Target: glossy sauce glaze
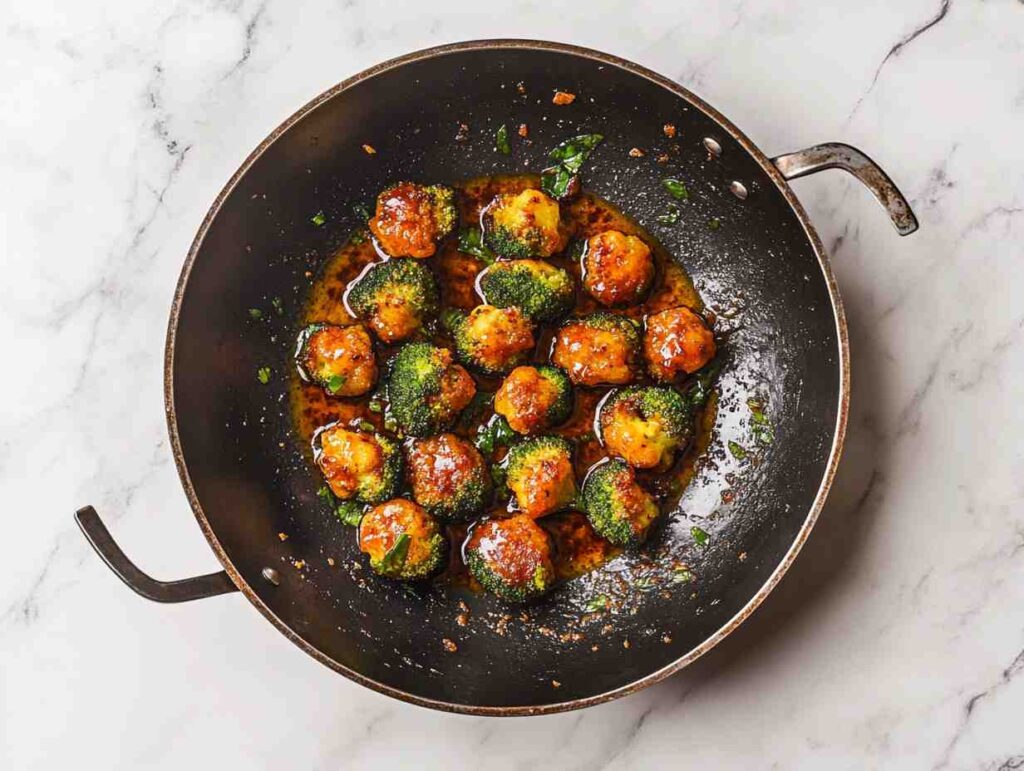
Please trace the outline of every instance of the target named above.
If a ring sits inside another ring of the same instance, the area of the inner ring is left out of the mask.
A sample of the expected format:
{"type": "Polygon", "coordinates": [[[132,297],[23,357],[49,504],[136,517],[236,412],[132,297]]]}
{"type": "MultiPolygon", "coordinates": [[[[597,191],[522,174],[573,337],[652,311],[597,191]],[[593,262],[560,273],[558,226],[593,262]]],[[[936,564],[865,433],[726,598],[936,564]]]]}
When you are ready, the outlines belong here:
{"type": "MultiPolygon", "coordinates": [[[[613,310],[618,314],[641,321],[652,313],[683,305],[702,313],[704,307],[685,270],[639,225],[605,200],[585,192],[562,207],[562,216],[573,239],[566,253],[591,236],[609,229],[640,237],[652,250],[655,267],[654,283],[644,302],[613,310]]],[[[297,435],[307,448],[319,427],[336,421],[385,432],[384,388],[358,398],[339,398],[328,395],[321,387],[304,381],[293,371],[289,388],[291,410],[297,435]]],[[[313,285],[302,318],[303,325],[319,322],[344,325],[357,321],[344,302],[347,288],[369,265],[382,259],[368,233],[360,230],[328,261],[313,285]]],[[[568,580],[599,568],[622,551],[595,534],[583,513],[567,510],[537,520],[553,538],[555,575],[568,580]]],[[[469,310],[482,302],[475,280],[486,264],[475,256],[458,251],[456,238],[448,238],[432,258],[423,261],[434,273],[441,291],[441,306],[469,310]]],[[[582,483],[589,469],[607,455],[595,430],[595,414],[601,400],[610,392],[610,387],[587,388],[576,386],[573,414],[566,422],[546,432],[567,438],[575,442],[574,464],[578,485],[582,483]]],[[[659,501],[663,512],[670,511],[694,473],[694,461],[708,446],[716,402],[713,395],[698,421],[696,438],[670,469],[661,473],[639,472],[638,476],[659,501]]],[[[482,209],[497,195],[540,186],[537,175],[512,175],[479,178],[457,185],[461,227],[478,226],[482,209]]],[[[448,567],[436,580],[474,586],[461,554],[473,524],[451,524],[447,526],[451,550],[448,567]]],[[[563,254],[546,260],[572,274],[576,285],[576,299],[572,317],[606,310],[582,290],[583,274],[582,260],[563,254]]],[[[451,433],[471,439],[495,416],[489,399],[480,409],[467,408],[451,433]]],[[[538,327],[531,363],[549,364],[557,324],[538,327]]],[[[503,378],[473,375],[479,393],[493,396],[503,378]]],[[[387,362],[399,347],[375,342],[382,375],[387,362]]],[[[429,337],[438,345],[451,347],[446,334],[437,323],[429,337]]],[[[503,514],[509,501],[496,498],[488,514],[503,514]]],[[[489,461],[500,462],[502,450],[487,457],[489,461]]],[[[632,384],[651,384],[646,375],[632,384]]]]}

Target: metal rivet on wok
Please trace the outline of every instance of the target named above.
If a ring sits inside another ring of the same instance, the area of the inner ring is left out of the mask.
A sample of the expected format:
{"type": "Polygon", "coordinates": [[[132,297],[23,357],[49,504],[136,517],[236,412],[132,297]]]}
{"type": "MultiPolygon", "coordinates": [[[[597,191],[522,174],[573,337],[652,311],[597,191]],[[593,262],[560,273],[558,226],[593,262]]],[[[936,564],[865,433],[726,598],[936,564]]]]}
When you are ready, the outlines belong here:
{"type": "Polygon", "coordinates": [[[275,586],[279,585],[280,581],[280,575],[276,569],[269,567],[265,567],[262,571],[263,578],[275,586]]]}
{"type": "Polygon", "coordinates": [[[709,154],[714,157],[720,156],[722,152],[722,148],[718,141],[710,137],[704,137],[703,143],[709,154]]]}
{"type": "Polygon", "coordinates": [[[738,199],[745,200],[748,196],[748,191],[744,184],[736,180],[735,180],[730,183],[729,189],[738,199]]]}

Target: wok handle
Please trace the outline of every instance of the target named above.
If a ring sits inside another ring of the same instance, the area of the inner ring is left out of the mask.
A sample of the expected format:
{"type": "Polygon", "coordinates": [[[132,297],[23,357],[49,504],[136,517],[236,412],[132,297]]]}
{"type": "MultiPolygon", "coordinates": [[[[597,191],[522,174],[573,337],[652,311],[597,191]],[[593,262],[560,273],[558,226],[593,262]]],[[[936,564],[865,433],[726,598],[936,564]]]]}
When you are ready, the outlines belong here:
{"type": "Polygon", "coordinates": [[[169,582],[155,580],[140,570],[125,554],[117,544],[93,507],[87,506],[78,510],[75,515],[76,521],[88,541],[111,570],[129,587],[140,595],[152,601],[164,603],[175,603],[211,597],[238,590],[225,571],[169,582]]]}
{"type": "Polygon", "coordinates": [[[773,158],[772,162],[786,180],[790,180],[809,175],[825,169],[839,168],[851,173],[867,187],[887,211],[894,225],[901,236],[909,235],[918,229],[918,222],[908,202],[885,171],[863,152],[849,145],[841,143],[825,143],[773,158]]]}

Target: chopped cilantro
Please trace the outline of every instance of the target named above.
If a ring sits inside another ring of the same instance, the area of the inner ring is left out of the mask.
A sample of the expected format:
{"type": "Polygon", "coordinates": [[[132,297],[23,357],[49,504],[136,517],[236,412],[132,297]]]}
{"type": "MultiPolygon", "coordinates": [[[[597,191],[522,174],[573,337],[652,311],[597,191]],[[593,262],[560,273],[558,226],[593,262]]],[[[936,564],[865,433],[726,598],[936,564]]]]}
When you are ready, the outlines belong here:
{"type": "Polygon", "coordinates": [[[358,424],[358,429],[365,431],[372,431],[376,430],[374,424],[366,420],[361,420],[358,424]]]}
{"type": "Polygon", "coordinates": [[[259,320],[262,318],[263,314],[261,310],[257,308],[249,308],[248,311],[250,317],[255,320],[259,320]]]}
{"type": "Polygon", "coordinates": [[[666,190],[677,200],[684,200],[688,199],[689,195],[688,191],[683,182],[674,178],[664,178],[662,183],[666,190]]]}
{"type": "Polygon", "coordinates": [[[709,539],[709,534],[698,526],[691,526],[691,534],[698,546],[705,547],[709,539]]]}
{"type": "Polygon", "coordinates": [[[695,578],[688,568],[684,567],[674,570],[673,582],[674,584],[683,583],[691,583],[695,578]]]}
{"type": "Polygon", "coordinates": [[[409,535],[403,532],[398,538],[393,545],[382,558],[380,564],[381,570],[385,572],[391,572],[400,570],[404,566],[406,559],[411,539],[409,535]]]}
{"type": "Polygon", "coordinates": [[[658,216],[657,220],[660,224],[667,225],[673,225],[678,222],[680,215],[680,208],[675,204],[670,202],[665,213],[658,216]]]}
{"type": "Polygon", "coordinates": [[[718,218],[714,218],[709,221],[708,225],[709,229],[713,230],[717,230],[721,227],[721,222],[718,218]]]}
{"type": "Polygon", "coordinates": [[[271,302],[271,304],[278,316],[283,315],[284,311],[282,298],[278,297],[274,297],[271,302]]]}
{"type": "Polygon", "coordinates": [[[511,153],[511,149],[508,138],[508,130],[506,124],[502,124],[497,130],[495,138],[495,149],[503,154],[507,155],[511,153]]]}
{"type": "Polygon", "coordinates": [[[327,390],[333,394],[337,394],[345,384],[347,380],[345,376],[334,374],[336,375],[331,375],[327,382],[327,390]]]}
{"type": "Polygon", "coordinates": [[[727,445],[730,452],[737,460],[745,460],[747,456],[747,452],[741,445],[734,441],[730,440],[727,445]]]}
{"type": "Polygon", "coordinates": [[[311,219],[311,222],[318,227],[323,225],[326,221],[326,218],[322,210],[316,213],[311,219]]]}
{"type": "Polygon", "coordinates": [[[518,435],[513,431],[504,417],[496,414],[487,424],[479,427],[476,436],[473,441],[478,450],[485,454],[492,454],[497,447],[508,446],[518,435]]]}
{"type": "Polygon", "coordinates": [[[368,222],[372,218],[370,208],[360,202],[352,206],[352,209],[356,216],[364,223],[368,222]]]}
{"type": "Polygon", "coordinates": [[[585,608],[588,612],[596,612],[607,609],[610,604],[610,600],[607,595],[601,594],[592,598],[586,603],[585,608]]]}
{"type": "Polygon", "coordinates": [[[481,230],[477,227],[471,227],[460,230],[458,237],[458,249],[462,252],[473,255],[488,265],[494,264],[496,258],[494,254],[483,242],[481,230]]]}
{"type": "Polygon", "coordinates": [[[376,398],[372,398],[368,403],[368,410],[373,413],[381,413],[383,410],[383,405],[382,401],[376,398]]]}
{"type": "Polygon", "coordinates": [[[271,367],[260,367],[257,371],[257,378],[260,383],[265,385],[269,382],[271,374],[271,367]]]}
{"type": "Polygon", "coordinates": [[[333,493],[328,486],[324,485],[317,489],[316,494],[320,499],[329,504],[333,505],[335,498],[333,493]]]}
{"type": "Polygon", "coordinates": [[[341,501],[335,510],[335,512],[344,525],[357,526],[360,522],[363,515],[363,507],[354,501],[341,501]]]}

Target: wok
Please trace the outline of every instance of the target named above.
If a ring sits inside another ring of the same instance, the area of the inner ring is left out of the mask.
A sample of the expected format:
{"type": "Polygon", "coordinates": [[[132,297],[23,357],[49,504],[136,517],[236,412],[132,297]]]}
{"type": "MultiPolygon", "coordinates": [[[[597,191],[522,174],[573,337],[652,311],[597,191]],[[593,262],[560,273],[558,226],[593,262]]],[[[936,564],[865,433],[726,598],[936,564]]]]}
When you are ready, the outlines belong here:
{"type": "Polygon", "coordinates": [[[903,236],[918,227],[907,203],[885,173],[861,152],[843,144],[826,144],[770,159],[717,111],[679,85],[634,64],[595,51],[546,42],[503,40],[448,45],[403,56],[366,70],[322,94],[289,118],[253,151],[213,203],[186,258],[170,313],[165,362],[166,413],[174,455],[191,508],[224,571],[170,583],[154,580],[130,563],[90,506],[77,511],[77,521],[97,552],[130,587],[151,600],[176,603],[238,590],[291,641],[336,672],[393,697],[442,710],[491,715],[537,714],[584,707],[629,693],[667,677],[711,649],[754,611],[785,573],[806,540],[827,495],[842,450],[849,394],[848,339],[842,304],[823,246],[786,180],[830,167],[852,172],[876,195],[903,236]],[[741,424],[751,388],[767,397],[773,439],[756,463],[734,463],[717,440],[674,513],[646,550],[620,557],[583,580],[568,582],[526,613],[526,621],[498,600],[457,588],[408,588],[360,570],[353,536],[316,503],[317,476],[291,429],[284,376],[309,279],[358,222],[351,203],[368,201],[392,179],[450,182],[490,172],[539,171],[547,150],[569,135],[594,131],[606,137],[585,170],[584,185],[640,220],[685,266],[726,332],[716,436],[741,424]],[[650,567],[651,553],[682,556],[695,580],[679,585],[619,581],[626,572],[650,567]],[[691,194],[677,227],[656,223],[667,201],[659,179],[670,174],[685,180],[691,194]],[[530,140],[509,157],[494,151],[494,132],[502,124],[530,126],[530,140]],[[627,593],[617,613],[593,612],[588,599],[605,590],[627,593]],[[664,168],[629,151],[677,146],[664,168]],[[704,549],[694,549],[691,527],[696,523],[711,535],[704,549]],[[579,95],[569,107],[550,104],[555,89],[579,95]],[[254,374],[269,365],[276,376],[261,387],[254,374]],[[268,308],[262,325],[255,325],[246,310],[268,308]],[[329,225],[317,228],[309,219],[321,210],[329,225]],[[665,122],[678,127],[671,143],[662,132],[665,122]]]}

